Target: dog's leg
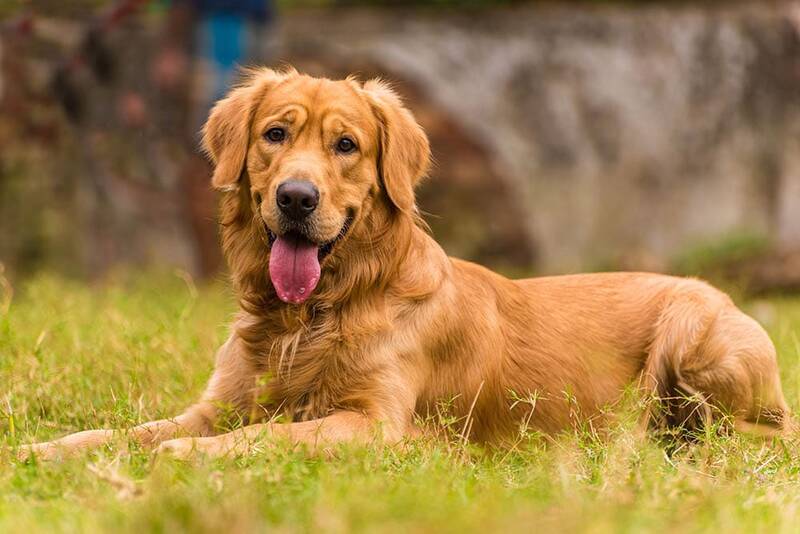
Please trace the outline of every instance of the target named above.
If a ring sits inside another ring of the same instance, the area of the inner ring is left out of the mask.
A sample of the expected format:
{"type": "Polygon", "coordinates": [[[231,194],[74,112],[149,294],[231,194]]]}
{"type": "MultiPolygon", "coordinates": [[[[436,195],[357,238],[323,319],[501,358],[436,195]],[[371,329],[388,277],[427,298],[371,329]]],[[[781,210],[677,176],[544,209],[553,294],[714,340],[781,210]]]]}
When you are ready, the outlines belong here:
{"type": "Polygon", "coordinates": [[[733,427],[740,431],[764,437],[787,436],[795,434],[796,426],[782,391],[775,347],[764,330],[754,320],[735,309],[729,309],[718,317],[703,348],[706,354],[712,355],[715,366],[688,365],[687,378],[708,393],[733,417],[733,427]]]}
{"type": "Polygon", "coordinates": [[[703,395],[694,387],[687,383],[683,374],[688,359],[697,353],[720,309],[727,305],[722,299],[707,299],[702,291],[676,293],[662,312],[655,329],[654,337],[640,382],[647,405],[642,421],[643,425],[663,430],[686,427],[699,428],[708,423],[711,415],[703,395]]]}
{"type": "Polygon", "coordinates": [[[777,435],[791,432],[794,427],[781,388],[774,346],[765,331],[752,319],[737,309],[729,299],[696,284],[691,290],[677,293],[666,307],[659,319],[641,382],[645,393],[652,396],[657,403],[650,402],[644,421],[656,427],[695,431],[705,428],[721,415],[730,415],[737,429],[764,435],[777,435]]]}
{"type": "Polygon", "coordinates": [[[194,406],[181,415],[173,419],[163,419],[142,424],[125,431],[106,429],[88,430],[74,433],[53,441],[25,445],[18,450],[17,458],[24,461],[33,456],[40,460],[51,460],[67,458],[76,456],[87,450],[98,448],[111,442],[115,435],[122,435],[126,433],[135,441],[146,447],[154,446],[162,441],[182,435],[202,435],[207,433],[208,429],[207,421],[201,413],[212,411],[214,406],[199,404],[194,406]]]}
{"type": "Polygon", "coordinates": [[[220,349],[217,354],[215,369],[201,401],[191,407],[182,414],[174,418],[148,422],[124,431],[108,429],[91,430],[75,433],[53,441],[33,444],[20,447],[17,454],[19,460],[25,460],[33,455],[42,460],[49,460],[76,456],[86,450],[100,447],[111,442],[115,435],[127,435],[144,447],[154,447],[163,441],[182,436],[208,436],[213,434],[220,406],[228,407],[245,419],[251,411],[253,400],[252,393],[257,374],[249,363],[249,359],[243,357],[236,337],[232,336],[220,349]]]}
{"type": "Polygon", "coordinates": [[[287,440],[291,443],[307,445],[311,451],[317,451],[338,443],[349,442],[365,444],[377,440],[388,443],[398,442],[404,435],[404,426],[385,421],[383,425],[373,418],[361,413],[349,411],[341,411],[320,419],[304,422],[287,424],[269,423],[248,426],[226,434],[210,437],[176,439],[163,442],[156,451],[161,454],[165,453],[178,458],[187,458],[198,452],[209,457],[238,456],[247,455],[273,443],[277,440],[287,440]]]}

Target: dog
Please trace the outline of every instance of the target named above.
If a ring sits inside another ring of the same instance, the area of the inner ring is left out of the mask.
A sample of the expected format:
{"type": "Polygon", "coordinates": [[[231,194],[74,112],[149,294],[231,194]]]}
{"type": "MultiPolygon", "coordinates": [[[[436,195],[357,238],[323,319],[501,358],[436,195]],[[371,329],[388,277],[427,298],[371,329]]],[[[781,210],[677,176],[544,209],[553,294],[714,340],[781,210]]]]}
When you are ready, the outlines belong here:
{"type": "MultiPolygon", "coordinates": [[[[343,442],[396,443],[419,432],[419,422],[433,415],[443,401],[465,423],[463,437],[479,443],[502,444],[514,438],[522,422],[537,431],[550,435],[587,421],[600,422],[630,388],[657,401],[646,405],[642,417],[648,427],[701,428],[714,420],[727,421],[737,428],[776,436],[790,429],[790,415],[781,389],[775,349],[766,332],[735,306],[727,295],[699,280],[644,273],[587,274],[511,280],[478,265],[448,257],[426,230],[416,208],[414,188],[428,172],[430,153],[428,138],[394,91],[382,81],[316,79],[293,70],[252,69],[212,110],[203,130],[203,144],[214,165],[212,186],[221,193],[221,240],[240,308],[229,337],[217,353],[214,371],[201,399],[176,418],[145,423],[129,430],[129,436],[141,444],[182,458],[197,452],[210,456],[241,455],[283,439],[315,449],[343,442]],[[232,416],[245,424],[234,431],[222,432],[232,416]]],[[[21,455],[46,459],[67,456],[110,442],[116,430],[90,430],[22,449],[21,455]]]]}

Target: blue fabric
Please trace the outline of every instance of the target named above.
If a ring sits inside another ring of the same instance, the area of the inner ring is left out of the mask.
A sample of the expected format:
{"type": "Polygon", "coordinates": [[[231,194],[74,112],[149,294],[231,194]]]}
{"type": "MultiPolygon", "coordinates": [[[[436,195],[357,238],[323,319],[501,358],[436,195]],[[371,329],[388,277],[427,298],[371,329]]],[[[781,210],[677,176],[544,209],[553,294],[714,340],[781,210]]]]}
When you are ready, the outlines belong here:
{"type": "Polygon", "coordinates": [[[201,22],[205,36],[202,54],[212,65],[214,71],[212,95],[215,100],[223,96],[235,73],[237,67],[245,58],[247,50],[247,21],[243,16],[225,13],[212,13],[203,18],[201,22]]]}
{"type": "Polygon", "coordinates": [[[220,69],[227,70],[232,69],[244,56],[246,47],[245,20],[240,16],[230,14],[216,13],[209,16],[205,21],[209,37],[209,56],[220,69]]]}

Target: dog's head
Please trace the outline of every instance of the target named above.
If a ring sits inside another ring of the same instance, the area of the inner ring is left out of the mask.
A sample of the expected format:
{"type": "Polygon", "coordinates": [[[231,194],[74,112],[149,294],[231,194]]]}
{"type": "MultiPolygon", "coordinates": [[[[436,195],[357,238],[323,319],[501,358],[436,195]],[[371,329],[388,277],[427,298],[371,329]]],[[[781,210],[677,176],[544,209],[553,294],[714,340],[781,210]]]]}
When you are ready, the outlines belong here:
{"type": "Polygon", "coordinates": [[[265,68],[249,72],[241,84],[215,105],[203,130],[203,142],[215,165],[212,184],[218,190],[236,191],[245,183],[249,185],[250,206],[263,223],[270,247],[269,270],[271,280],[280,299],[289,303],[303,303],[314,290],[320,278],[325,259],[376,210],[388,210],[403,216],[415,213],[414,187],[427,171],[430,155],[427,137],[394,92],[378,79],[362,84],[353,79],[334,81],[301,75],[294,71],[278,72],[265,68]],[[246,172],[248,181],[241,180],[246,172]]]}

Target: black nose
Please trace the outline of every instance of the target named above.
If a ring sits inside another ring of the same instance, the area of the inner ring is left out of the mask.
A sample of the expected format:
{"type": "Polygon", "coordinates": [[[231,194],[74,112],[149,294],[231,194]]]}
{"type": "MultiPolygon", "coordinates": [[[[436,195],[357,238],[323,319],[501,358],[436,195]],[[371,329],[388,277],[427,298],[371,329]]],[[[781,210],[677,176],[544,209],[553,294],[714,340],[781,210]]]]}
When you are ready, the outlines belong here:
{"type": "Polygon", "coordinates": [[[289,218],[296,221],[300,221],[312,213],[316,208],[319,202],[319,192],[316,186],[308,181],[289,180],[280,184],[276,193],[276,199],[279,209],[289,218]]]}

